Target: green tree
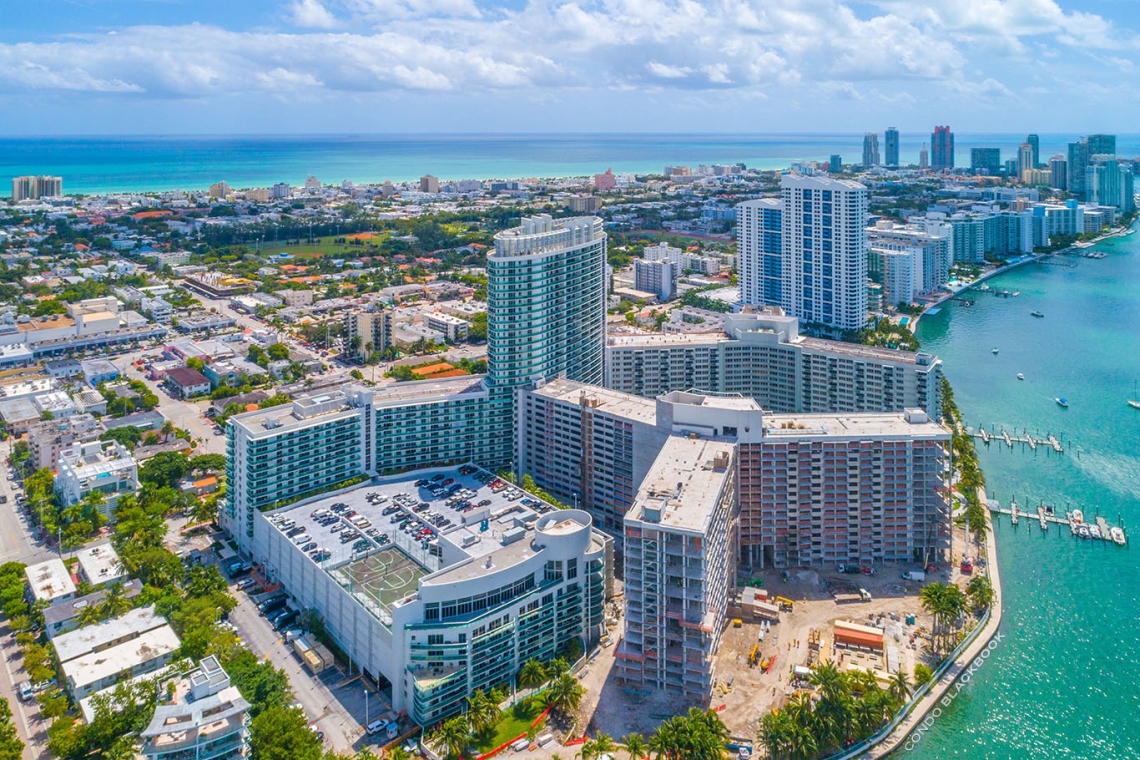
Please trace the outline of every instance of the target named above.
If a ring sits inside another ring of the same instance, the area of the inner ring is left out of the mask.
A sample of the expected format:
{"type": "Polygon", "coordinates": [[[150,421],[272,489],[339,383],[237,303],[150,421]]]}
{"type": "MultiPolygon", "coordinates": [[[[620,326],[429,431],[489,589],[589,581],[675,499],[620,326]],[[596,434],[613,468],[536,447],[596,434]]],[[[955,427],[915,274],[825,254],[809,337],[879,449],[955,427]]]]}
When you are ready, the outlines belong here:
{"type": "Polygon", "coordinates": [[[321,760],[323,754],[320,742],[315,733],[310,730],[304,715],[301,711],[293,708],[273,707],[259,714],[250,724],[250,750],[252,760],[321,760]]]}
{"type": "Polygon", "coordinates": [[[966,592],[972,606],[974,610],[979,611],[983,610],[991,606],[994,600],[994,590],[990,578],[984,575],[976,575],[968,581],[966,592]]]}
{"type": "Polygon", "coordinates": [[[911,684],[905,672],[900,669],[892,678],[888,690],[891,697],[899,706],[905,703],[911,692],[911,684]]]}
{"type": "Polygon", "coordinates": [[[107,431],[100,435],[99,440],[104,441],[116,441],[132,452],[142,437],[142,432],[138,427],[128,425],[127,426],[117,427],[107,431]]]}
{"type": "Polygon", "coordinates": [[[178,483],[187,473],[190,467],[189,461],[185,455],[179,452],[162,451],[147,461],[139,468],[139,480],[143,483],[148,483],[158,486],[176,487],[178,483]]]}
{"type": "Polygon", "coordinates": [[[277,342],[268,346],[267,353],[270,360],[288,360],[290,356],[289,348],[284,344],[277,342]]]}
{"type": "Polygon", "coordinates": [[[520,670],[518,678],[518,683],[521,688],[528,689],[538,688],[547,681],[548,676],[545,668],[539,660],[531,659],[526,662],[520,670]]]}
{"type": "Polygon", "coordinates": [[[638,733],[632,733],[624,737],[622,742],[628,755],[629,760],[642,760],[647,750],[647,746],[642,735],[638,733]]]}
{"type": "Polygon", "coordinates": [[[264,368],[268,365],[269,360],[265,350],[260,347],[255,345],[251,345],[247,353],[247,360],[264,368]]]}
{"type": "Polygon", "coordinates": [[[929,666],[923,663],[919,663],[914,666],[913,675],[914,681],[916,688],[924,685],[932,680],[933,674],[929,666]]]}
{"type": "Polygon", "coordinates": [[[13,716],[7,698],[0,698],[0,760],[20,760],[24,746],[23,742],[19,739],[16,728],[13,722],[13,716]]]}
{"type": "Polygon", "coordinates": [[[568,720],[573,717],[577,710],[585,691],[578,679],[568,672],[564,672],[551,682],[548,692],[549,703],[552,709],[568,720]]]}
{"type": "Polygon", "coordinates": [[[469,732],[467,722],[459,716],[444,722],[438,731],[432,737],[433,743],[437,744],[449,760],[460,760],[466,757],[469,740],[469,732]]]}
{"type": "Polygon", "coordinates": [[[492,728],[501,718],[501,712],[496,702],[481,689],[475,691],[473,695],[467,699],[467,722],[470,729],[473,733],[480,734],[492,728]]]}

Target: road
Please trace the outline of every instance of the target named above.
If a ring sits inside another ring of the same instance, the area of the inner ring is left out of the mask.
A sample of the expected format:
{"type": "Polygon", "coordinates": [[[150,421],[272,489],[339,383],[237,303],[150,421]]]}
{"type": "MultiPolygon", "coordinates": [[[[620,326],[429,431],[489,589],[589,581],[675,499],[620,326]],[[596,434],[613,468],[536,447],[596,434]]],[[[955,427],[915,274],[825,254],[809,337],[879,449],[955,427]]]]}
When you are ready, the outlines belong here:
{"type": "Polygon", "coordinates": [[[309,721],[325,734],[325,748],[340,752],[355,752],[363,746],[366,739],[362,726],[367,723],[365,713],[374,718],[387,708],[370,689],[367,708],[365,702],[365,686],[359,678],[344,686],[339,686],[346,678],[341,671],[332,668],[317,678],[302,668],[300,661],[278,633],[273,630],[268,620],[261,616],[246,594],[235,590],[234,594],[238,599],[238,605],[229,616],[246,646],[261,658],[269,660],[275,666],[285,671],[295,695],[309,721]]]}
{"type": "MultiPolygon", "coordinates": [[[[14,715],[18,733],[25,746],[23,757],[30,759],[46,757],[46,724],[39,720],[38,705],[34,702],[21,702],[15,694],[15,685],[29,679],[22,666],[22,659],[13,634],[5,623],[0,630],[0,652],[3,656],[6,678],[0,678],[0,696],[7,698],[14,715]]],[[[32,538],[32,526],[26,514],[15,505],[16,486],[6,478],[10,471],[6,463],[11,450],[11,441],[0,443],[0,459],[5,463],[0,467],[6,476],[0,480],[0,494],[7,496],[7,503],[0,505],[0,563],[16,561],[26,564],[42,562],[58,555],[42,542],[32,538]]]]}

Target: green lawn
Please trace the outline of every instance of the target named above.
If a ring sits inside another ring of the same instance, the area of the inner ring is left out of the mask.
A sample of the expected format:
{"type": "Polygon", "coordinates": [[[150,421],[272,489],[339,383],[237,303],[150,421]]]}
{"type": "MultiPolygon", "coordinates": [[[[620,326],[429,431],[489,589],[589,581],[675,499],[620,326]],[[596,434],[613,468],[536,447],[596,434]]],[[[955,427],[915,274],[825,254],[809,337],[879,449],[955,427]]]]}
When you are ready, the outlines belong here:
{"type": "Polygon", "coordinates": [[[285,245],[283,241],[261,240],[260,249],[261,253],[268,255],[284,252],[295,255],[311,254],[315,253],[334,258],[357,258],[363,256],[375,255],[378,250],[369,244],[378,245],[388,233],[382,232],[370,240],[365,240],[362,245],[346,245],[335,242],[338,238],[334,236],[315,238],[315,242],[309,242],[306,237],[302,237],[299,245],[285,245]]]}
{"type": "Polygon", "coordinates": [[[477,738],[473,745],[477,751],[481,753],[489,751],[498,747],[510,740],[527,733],[531,724],[542,712],[545,707],[540,695],[532,695],[505,712],[502,718],[493,731],[489,731],[477,738]]]}

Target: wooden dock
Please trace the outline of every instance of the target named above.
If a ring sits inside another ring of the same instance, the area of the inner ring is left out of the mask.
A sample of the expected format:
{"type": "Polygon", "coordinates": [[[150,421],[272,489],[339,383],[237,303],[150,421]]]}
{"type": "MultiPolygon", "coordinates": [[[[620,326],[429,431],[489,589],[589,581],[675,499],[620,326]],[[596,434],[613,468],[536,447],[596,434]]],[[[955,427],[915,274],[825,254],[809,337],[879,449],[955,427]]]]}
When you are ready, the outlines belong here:
{"type": "Polygon", "coordinates": [[[1128,545],[1127,535],[1122,525],[1120,530],[1124,537],[1122,542],[1115,540],[1112,536],[1113,527],[1104,517],[1097,515],[1092,523],[1084,519],[1078,519],[1076,511],[1066,511],[1063,516],[1059,515],[1056,508],[1042,504],[1033,510],[1020,507],[1016,500],[1012,500],[1009,507],[1002,507],[998,501],[990,499],[987,504],[991,513],[1010,517],[1011,525],[1016,528],[1021,517],[1036,516],[1036,521],[1041,531],[1046,533],[1050,524],[1067,525],[1072,536],[1122,545],[1128,545]],[[1099,535],[1090,533],[1087,528],[1093,525],[1098,529],[1099,535]]]}
{"type": "Polygon", "coordinates": [[[975,433],[970,433],[971,437],[981,440],[987,446],[994,441],[1004,442],[1008,448],[1013,448],[1015,443],[1027,446],[1034,451],[1040,446],[1059,454],[1064,454],[1064,447],[1055,435],[1049,434],[1044,438],[1037,438],[1027,432],[1023,436],[1012,435],[1004,428],[998,433],[992,433],[982,427],[975,433]]]}

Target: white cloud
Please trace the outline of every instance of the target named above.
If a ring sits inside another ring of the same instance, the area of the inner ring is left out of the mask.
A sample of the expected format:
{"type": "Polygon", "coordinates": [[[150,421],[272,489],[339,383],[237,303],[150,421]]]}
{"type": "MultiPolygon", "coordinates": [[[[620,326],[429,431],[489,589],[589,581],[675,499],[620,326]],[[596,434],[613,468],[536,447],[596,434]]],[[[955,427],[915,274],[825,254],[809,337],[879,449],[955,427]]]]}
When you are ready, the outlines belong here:
{"type": "Polygon", "coordinates": [[[491,93],[523,93],[532,103],[562,91],[735,91],[744,99],[800,98],[807,92],[838,101],[915,106],[940,102],[942,96],[1001,98],[1039,82],[1081,74],[1073,70],[1074,59],[1127,72],[1136,62],[1135,34],[1096,14],[1064,11],[1052,0],[872,0],[873,5],[835,0],[529,0],[517,9],[481,7],[473,0],[292,0],[284,7],[293,30],[236,31],[208,25],[125,27],[113,34],[72,36],[49,42],[0,45],[0,64],[10,75],[0,81],[0,91],[129,93],[171,98],[262,93],[327,98],[389,92],[451,93],[465,97],[491,93]],[[1097,62],[1092,48],[1113,49],[1097,62]]]}
{"type": "Polygon", "coordinates": [[[327,29],[335,28],[341,24],[333,14],[326,9],[319,0],[296,0],[290,7],[292,20],[295,25],[306,28],[327,29]]]}

